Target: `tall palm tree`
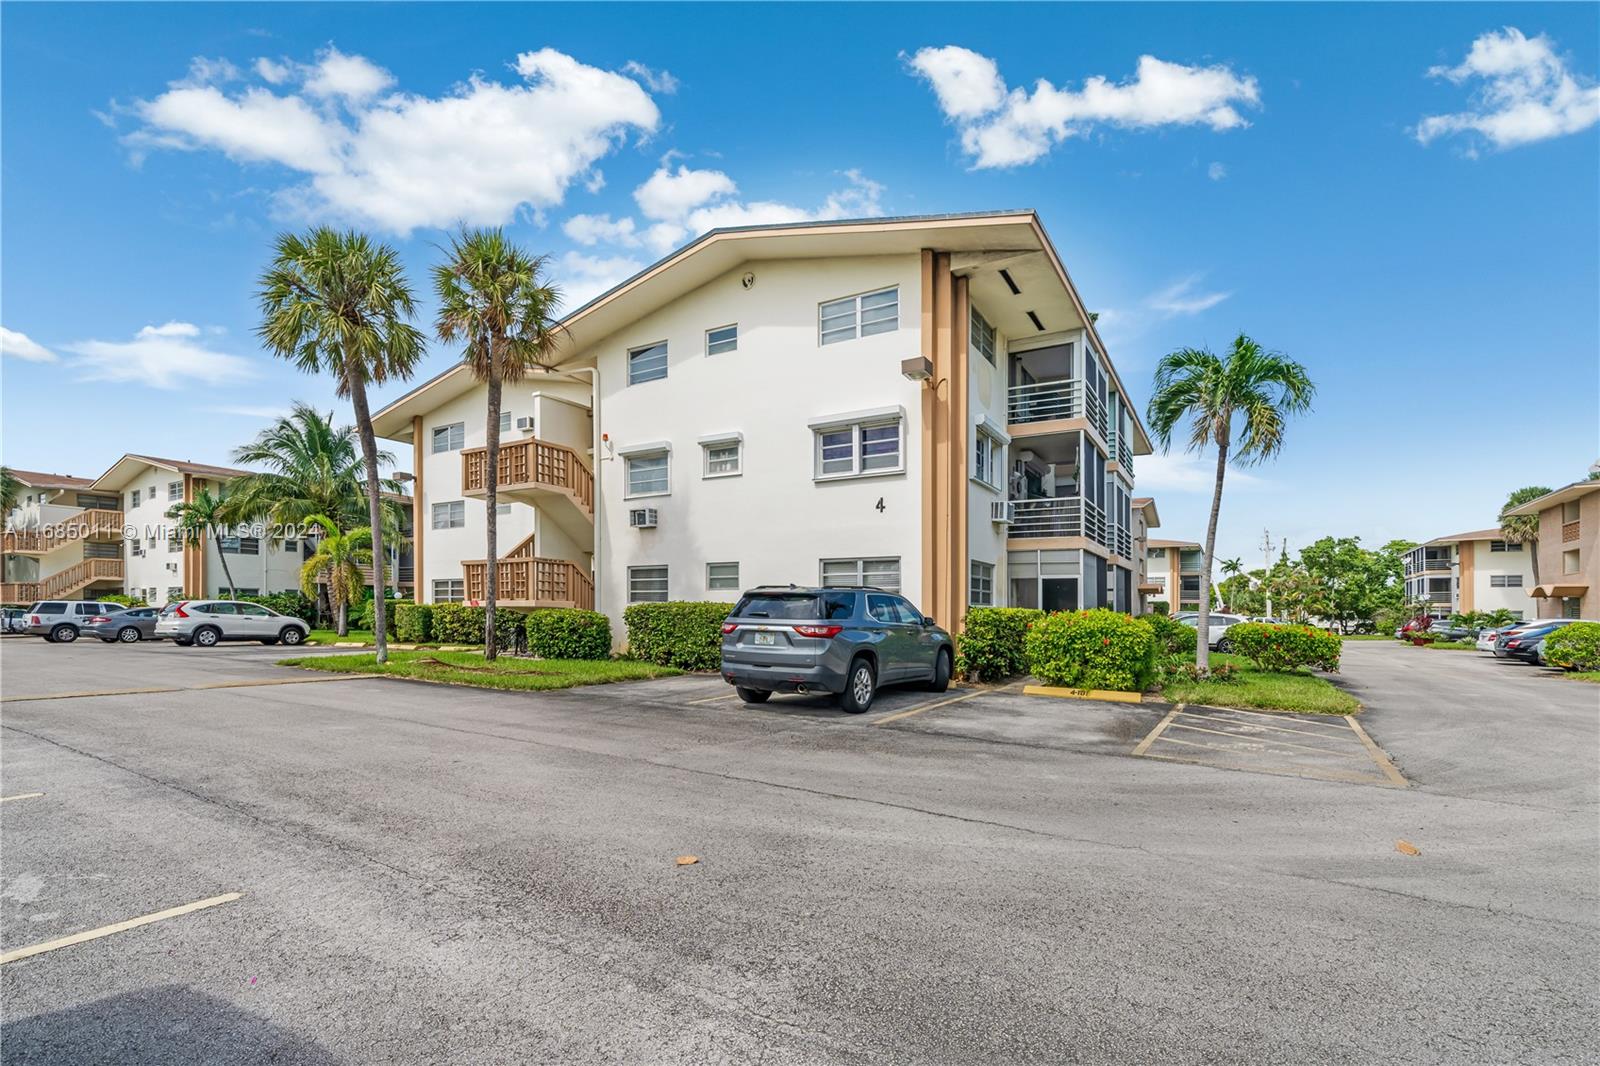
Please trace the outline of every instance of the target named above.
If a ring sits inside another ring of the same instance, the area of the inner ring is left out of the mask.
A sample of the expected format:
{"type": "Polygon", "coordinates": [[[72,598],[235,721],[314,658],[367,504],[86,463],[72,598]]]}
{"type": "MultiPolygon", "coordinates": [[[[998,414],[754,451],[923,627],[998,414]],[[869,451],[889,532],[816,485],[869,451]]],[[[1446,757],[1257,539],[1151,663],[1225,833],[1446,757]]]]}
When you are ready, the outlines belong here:
{"type": "Polygon", "coordinates": [[[1545,486],[1529,486],[1513,491],[1500,511],[1499,521],[1502,538],[1508,542],[1529,545],[1531,567],[1534,586],[1540,584],[1538,558],[1539,515],[1510,516],[1506,512],[1554,491],[1545,486]]]}
{"type": "MultiPolygon", "coordinates": [[[[232,500],[207,488],[200,488],[189,501],[176,503],[166,511],[166,517],[176,520],[176,532],[184,542],[203,546],[207,536],[218,537],[239,519],[232,500]]],[[[219,556],[231,598],[237,598],[236,588],[227,559],[227,553],[222,551],[219,543],[219,556]]]]}
{"type": "Polygon", "coordinates": [[[1277,454],[1283,446],[1286,418],[1309,410],[1315,389],[1304,367],[1281,353],[1266,350],[1241,332],[1223,358],[1205,349],[1183,348],[1163,356],[1155,373],[1153,395],[1147,407],[1147,421],[1165,451],[1170,448],[1173,434],[1182,422],[1188,422],[1186,450],[1197,452],[1212,444],[1217,452],[1214,488],[1204,547],[1196,661],[1201,668],[1209,668],[1208,634],[1210,606],[1209,588],[1226,470],[1230,457],[1241,465],[1257,464],[1277,454]]]}
{"type": "Polygon", "coordinates": [[[345,532],[329,517],[322,515],[308,516],[308,524],[320,528],[316,551],[301,567],[301,586],[306,595],[311,596],[319,583],[327,588],[336,621],[336,631],[339,636],[347,636],[349,605],[360,597],[365,580],[362,571],[363,566],[374,566],[374,581],[381,581],[381,561],[375,564],[371,529],[363,526],[345,532]]]}
{"type": "Polygon", "coordinates": [[[554,315],[560,292],[544,278],[546,258],[527,254],[507,240],[500,229],[464,230],[452,239],[447,259],[433,268],[435,287],[440,305],[435,328],[441,342],[465,341],[464,362],[487,387],[485,479],[487,560],[485,598],[485,658],[491,660],[497,656],[495,614],[498,590],[497,574],[498,546],[497,514],[502,385],[519,381],[535,366],[547,366],[554,343],[554,315]]]}
{"type": "MultiPolygon", "coordinates": [[[[1240,559],[1237,557],[1220,561],[1220,568],[1225,575],[1232,576],[1239,575],[1242,571],[1242,563],[1240,559]]],[[[1219,594],[1218,602],[1220,607],[1223,602],[1219,594]]]]}
{"type": "MultiPolygon", "coordinates": [[[[336,396],[351,400],[363,454],[373,557],[383,559],[383,509],[379,459],[366,388],[411,377],[424,351],[423,334],[408,322],[414,315],[414,299],[395,250],[361,234],[318,227],[303,235],[284,234],[276,240],[273,261],[259,281],[262,323],[256,332],[271,351],[309,373],[327,371],[334,376],[336,396]]],[[[387,661],[386,600],[378,566],[373,569],[376,662],[387,661]]]]}
{"type": "Polygon", "coordinates": [[[7,466],[0,465],[0,520],[4,520],[16,506],[21,488],[21,483],[7,466]]]}

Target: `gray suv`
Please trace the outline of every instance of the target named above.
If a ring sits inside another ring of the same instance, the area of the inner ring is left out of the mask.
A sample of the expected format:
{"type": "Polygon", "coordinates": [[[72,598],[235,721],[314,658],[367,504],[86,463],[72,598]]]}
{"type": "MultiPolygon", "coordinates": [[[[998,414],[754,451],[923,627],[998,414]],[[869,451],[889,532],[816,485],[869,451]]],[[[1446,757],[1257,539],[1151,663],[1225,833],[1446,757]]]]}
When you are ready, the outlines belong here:
{"type": "Polygon", "coordinates": [[[745,703],[764,703],[773,692],[837,694],[842,709],[855,714],[868,710],[880,685],[919,682],[939,693],[949,687],[955,652],[952,637],[898,594],[874,587],[850,586],[801,587],[782,586],[754,588],[743,595],[722,627],[721,673],[745,703]]]}
{"type": "Polygon", "coordinates": [[[117,603],[94,601],[58,600],[37,602],[30,607],[24,616],[25,632],[42,637],[48,642],[69,643],[77,640],[82,630],[94,617],[114,614],[126,610],[125,606],[117,603]]]}

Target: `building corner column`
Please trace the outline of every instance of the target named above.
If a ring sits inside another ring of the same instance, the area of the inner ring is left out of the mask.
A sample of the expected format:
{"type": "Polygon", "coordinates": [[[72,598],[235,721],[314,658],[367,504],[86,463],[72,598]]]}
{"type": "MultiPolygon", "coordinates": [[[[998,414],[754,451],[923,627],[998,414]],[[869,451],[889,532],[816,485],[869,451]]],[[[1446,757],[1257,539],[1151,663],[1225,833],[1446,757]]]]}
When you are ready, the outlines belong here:
{"type": "Polygon", "coordinates": [[[423,501],[425,488],[424,481],[424,459],[422,421],[421,415],[412,418],[413,442],[413,482],[412,505],[413,551],[413,599],[416,604],[426,603],[424,567],[424,540],[423,501]]]}

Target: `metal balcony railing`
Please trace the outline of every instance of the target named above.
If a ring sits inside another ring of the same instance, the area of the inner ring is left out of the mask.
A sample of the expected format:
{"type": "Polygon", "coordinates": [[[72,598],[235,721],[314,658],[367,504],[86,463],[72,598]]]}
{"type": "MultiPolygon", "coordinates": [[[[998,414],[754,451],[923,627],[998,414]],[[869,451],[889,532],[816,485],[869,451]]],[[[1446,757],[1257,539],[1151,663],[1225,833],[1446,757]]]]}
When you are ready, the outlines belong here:
{"type": "Polygon", "coordinates": [[[1078,497],[1015,500],[1014,515],[1008,535],[1012,538],[1083,536],[1082,500],[1078,497]]]}
{"type": "Polygon", "coordinates": [[[1044,380],[1011,386],[1008,395],[1008,423],[1021,424],[1083,416],[1083,381],[1073,379],[1061,378],[1044,380]]]}

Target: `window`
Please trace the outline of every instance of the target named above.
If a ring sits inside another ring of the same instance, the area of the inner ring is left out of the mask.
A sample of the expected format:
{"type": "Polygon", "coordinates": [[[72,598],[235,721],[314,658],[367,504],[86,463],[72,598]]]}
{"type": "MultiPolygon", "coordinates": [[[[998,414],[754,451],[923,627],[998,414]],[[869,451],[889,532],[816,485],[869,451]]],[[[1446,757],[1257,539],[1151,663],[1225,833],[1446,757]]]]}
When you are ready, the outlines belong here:
{"type": "Polygon", "coordinates": [[[992,487],[998,487],[999,469],[1002,445],[989,433],[980,428],[975,433],[975,452],[972,476],[983,483],[992,487]]]}
{"type": "Polygon", "coordinates": [[[463,449],[464,444],[464,423],[454,423],[446,425],[434,427],[432,431],[432,442],[431,449],[434,454],[463,449]]]}
{"type": "Polygon", "coordinates": [[[512,427],[512,413],[508,411],[502,411],[499,416],[499,431],[502,433],[507,433],[511,431],[512,427]]]}
{"type": "Polygon", "coordinates": [[[508,502],[497,502],[496,509],[496,514],[499,516],[509,515],[513,506],[508,502]]]}
{"type": "Polygon", "coordinates": [[[1519,543],[1509,542],[1502,540],[1492,540],[1490,543],[1490,551],[1495,553],[1502,552],[1519,552],[1523,550],[1523,545],[1519,543]]]}
{"type": "Polygon", "coordinates": [[[846,477],[900,471],[903,467],[901,443],[901,421],[896,418],[888,421],[868,422],[832,427],[816,430],[816,478],[846,477]]]}
{"type": "Polygon", "coordinates": [[[722,477],[741,474],[742,454],[742,442],[738,440],[729,440],[708,443],[704,445],[704,477],[722,477]]]}
{"type": "Polygon", "coordinates": [[[819,308],[819,338],[822,345],[898,330],[898,291],[896,287],[874,292],[821,304],[819,308]]]}
{"type": "Polygon", "coordinates": [[[432,584],[432,603],[458,603],[464,601],[464,579],[433,579],[432,584]]]}
{"type": "Polygon", "coordinates": [[[993,606],[994,565],[974,560],[970,564],[969,604],[973,606],[993,606]]]}
{"type": "Polygon", "coordinates": [[[972,352],[980,354],[992,364],[996,364],[996,333],[994,329],[974,307],[970,316],[970,348],[972,352]]]}
{"type": "MultiPolygon", "coordinates": [[[[266,609],[254,604],[236,603],[237,613],[242,616],[257,617],[257,618],[270,616],[266,609]]],[[[260,594],[259,588],[238,587],[234,590],[237,595],[244,596],[255,596],[260,594]]]]}
{"type": "Polygon", "coordinates": [[[625,459],[626,469],[626,497],[667,494],[670,490],[669,483],[669,454],[664,451],[630,456],[625,459]]]}
{"type": "Polygon", "coordinates": [[[707,588],[715,590],[740,589],[739,566],[737,562],[707,563],[707,588]]]}
{"type": "Polygon", "coordinates": [[[897,592],[900,588],[900,559],[896,558],[826,559],[820,561],[821,581],[822,585],[854,586],[869,585],[897,592]]]}
{"type": "Polygon", "coordinates": [[[130,501],[130,508],[136,508],[140,505],[141,499],[141,491],[136,489],[132,491],[130,501]]]}
{"type": "Polygon", "coordinates": [[[236,554],[259,555],[259,539],[254,537],[224,536],[219,538],[219,550],[225,553],[236,554]]]}
{"type": "Polygon", "coordinates": [[[1577,597],[1565,597],[1561,599],[1562,609],[1562,618],[1575,619],[1581,618],[1581,599],[1577,597]]]}
{"type": "Polygon", "coordinates": [[[182,496],[182,481],[168,482],[168,490],[167,497],[169,501],[173,501],[180,500],[182,496]]]}
{"type": "Polygon", "coordinates": [[[157,486],[153,484],[148,488],[147,497],[149,501],[154,502],[157,498],[157,486]]]}
{"type": "Polygon", "coordinates": [[[465,524],[464,501],[446,501],[433,503],[431,507],[431,525],[433,529],[463,528],[465,524]]]}
{"type": "Polygon", "coordinates": [[[628,597],[630,603],[643,602],[666,602],[668,598],[668,566],[639,566],[628,568],[628,597]]]}
{"type": "Polygon", "coordinates": [[[645,347],[631,350],[628,354],[628,384],[632,385],[665,378],[668,373],[668,347],[665,341],[645,347]]]}
{"type": "Polygon", "coordinates": [[[166,600],[171,601],[183,598],[184,591],[182,586],[168,586],[166,589],[166,600]]]}
{"type": "Polygon", "coordinates": [[[1571,549],[1563,552],[1563,574],[1571,574],[1579,572],[1580,566],[1580,553],[1578,549],[1571,549]]]}
{"type": "Polygon", "coordinates": [[[282,550],[285,552],[299,552],[299,542],[297,538],[284,538],[282,542],[282,550]]]}
{"type": "Polygon", "coordinates": [[[1166,549],[1163,547],[1152,547],[1148,549],[1148,558],[1152,560],[1164,560],[1166,557],[1166,549]]]}
{"type": "Polygon", "coordinates": [[[737,324],[708,330],[706,334],[706,355],[720,354],[737,351],[737,324]]]}
{"type": "Polygon", "coordinates": [[[1580,501],[1575,499],[1567,501],[1562,504],[1562,523],[1566,524],[1580,521],[1580,501]]]}
{"type": "Polygon", "coordinates": [[[1490,586],[1494,588],[1518,588],[1523,587],[1523,574],[1492,574],[1490,578],[1490,586]]]}
{"type": "Polygon", "coordinates": [[[181,551],[183,547],[182,535],[178,530],[173,530],[167,534],[167,549],[169,553],[173,553],[181,551]]]}

